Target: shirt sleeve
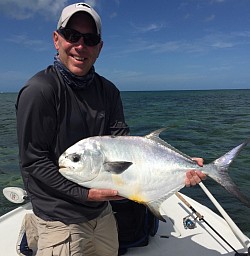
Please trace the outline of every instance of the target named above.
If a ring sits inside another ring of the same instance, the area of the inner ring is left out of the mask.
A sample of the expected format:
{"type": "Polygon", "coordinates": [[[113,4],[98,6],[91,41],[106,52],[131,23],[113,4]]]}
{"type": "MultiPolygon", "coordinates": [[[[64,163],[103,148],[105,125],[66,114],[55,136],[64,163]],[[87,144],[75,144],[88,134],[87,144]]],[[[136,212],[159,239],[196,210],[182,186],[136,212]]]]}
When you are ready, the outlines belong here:
{"type": "Polygon", "coordinates": [[[77,203],[82,203],[87,200],[88,190],[68,180],[61,175],[57,164],[57,160],[53,151],[57,129],[57,112],[55,102],[55,95],[52,88],[48,86],[43,86],[40,81],[39,84],[30,84],[23,89],[19,94],[16,106],[17,122],[17,132],[19,148],[20,161],[20,165],[26,189],[37,196],[41,196],[42,189],[46,189],[47,193],[51,193],[77,203]],[[33,179],[29,179],[31,175],[33,179]]]}

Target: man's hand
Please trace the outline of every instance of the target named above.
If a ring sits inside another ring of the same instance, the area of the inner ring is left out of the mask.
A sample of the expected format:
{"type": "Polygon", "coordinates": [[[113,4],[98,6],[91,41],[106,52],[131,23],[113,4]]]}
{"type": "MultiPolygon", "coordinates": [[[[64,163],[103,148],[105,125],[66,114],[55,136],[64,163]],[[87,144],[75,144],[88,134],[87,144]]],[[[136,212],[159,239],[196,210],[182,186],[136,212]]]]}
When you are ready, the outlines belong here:
{"type": "Polygon", "coordinates": [[[88,201],[105,201],[116,200],[120,200],[124,199],[124,198],[118,195],[118,191],[109,189],[89,189],[88,197],[88,201]]]}
{"type": "MultiPolygon", "coordinates": [[[[186,172],[186,176],[185,183],[186,187],[194,186],[200,182],[202,181],[200,180],[204,180],[206,179],[206,175],[200,171],[197,171],[191,170],[186,172]]],[[[193,158],[193,160],[195,160],[199,166],[203,167],[203,159],[201,158],[193,158]]]]}

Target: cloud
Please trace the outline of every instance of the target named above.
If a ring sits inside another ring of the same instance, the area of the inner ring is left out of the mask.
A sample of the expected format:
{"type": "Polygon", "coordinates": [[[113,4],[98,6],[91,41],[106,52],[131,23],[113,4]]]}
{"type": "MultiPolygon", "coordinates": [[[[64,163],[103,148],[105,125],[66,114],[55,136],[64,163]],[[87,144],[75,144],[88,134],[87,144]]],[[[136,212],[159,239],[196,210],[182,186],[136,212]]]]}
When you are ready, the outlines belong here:
{"type": "Polygon", "coordinates": [[[118,85],[120,90],[143,90],[151,88],[152,90],[152,84],[154,90],[166,89],[166,84],[168,89],[176,89],[176,86],[178,86],[190,84],[194,84],[201,80],[205,80],[205,76],[201,74],[187,72],[183,71],[183,72],[179,71],[178,73],[171,73],[164,72],[162,73],[158,72],[154,72],[150,73],[141,71],[142,72],[137,72],[133,70],[128,70],[125,69],[121,70],[108,70],[101,72],[103,73],[118,85]]]}
{"type": "Polygon", "coordinates": [[[222,3],[226,1],[227,0],[212,0],[212,3],[222,3]]]}
{"type": "Polygon", "coordinates": [[[192,14],[188,13],[184,15],[184,18],[185,20],[190,18],[192,16],[190,15],[192,14]]]}
{"type": "Polygon", "coordinates": [[[250,37],[250,30],[248,31],[243,31],[233,32],[232,35],[235,36],[246,38],[250,37]]]}
{"type": "MultiPolygon", "coordinates": [[[[206,54],[212,51],[233,49],[234,48],[244,47],[250,44],[249,39],[250,35],[250,31],[247,31],[226,33],[210,32],[206,35],[199,38],[194,38],[190,39],[176,40],[157,41],[156,39],[152,40],[147,37],[139,36],[141,37],[134,37],[133,40],[128,40],[125,49],[117,49],[116,54],[120,53],[119,56],[126,55],[133,53],[145,52],[148,54],[178,53],[183,54],[206,54]]],[[[113,50],[110,54],[112,55],[113,50]]]]}
{"type": "Polygon", "coordinates": [[[96,7],[97,3],[97,1],[95,0],[85,0],[84,2],[88,4],[94,8],[96,7]]]}
{"type": "Polygon", "coordinates": [[[25,35],[21,35],[22,34],[18,35],[13,35],[8,38],[4,39],[8,42],[14,43],[20,45],[22,45],[30,49],[32,49],[39,52],[48,50],[48,49],[52,46],[48,44],[48,43],[41,40],[37,40],[31,39],[25,35]]]}
{"type": "Polygon", "coordinates": [[[118,16],[117,12],[114,12],[110,14],[110,18],[112,19],[118,16]]]}
{"type": "Polygon", "coordinates": [[[0,74],[0,81],[1,79],[0,88],[0,92],[16,92],[20,89],[19,86],[20,86],[25,83],[25,82],[30,76],[30,74],[27,74],[24,72],[12,70],[8,71],[1,71],[0,74]]]}
{"type": "Polygon", "coordinates": [[[0,12],[4,14],[6,16],[19,20],[28,19],[38,14],[45,17],[46,18],[50,18],[56,16],[54,15],[59,15],[60,11],[62,10],[64,6],[68,4],[68,0],[27,0],[23,1],[17,0],[0,0],[0,12]]]}
{"type": "MultiPolygon", "coordinates": [[[[0,13],[10,18],[18,20],[23,20],[31,18],[37,15],[41,16],[49,20],[59,16],[63,8],[68,5],[75,3],[68,0],[0,0],[0,13]]],[[[90,5],[97,10],[101,9],[102,2],[95,0],[84,0],[84,2],[90,5]]],[[[120,0],[114,0],[115,4],[119,6],[120,0]]]]}
{"type": "Polygon", "coordinates": [[[159,31],[164,28],[165,28],[165,25],[163,23],[157,24],[158,23],[153,23],[143,26],[136,26],[135,24],[131,23],[131,26],[135,29],[137,33],[141,33],[154,32],[159,31]]]}
{"type": "Polygon", "coordinates": [[[210,45],[215,48],[221,48],[219,49],[226,48],[231,48],[235,45],[233,43],[229,42],[216,42],[210,45]]]}
{"type": "Polygon", "coordinates": [[[26,79],[26,75],[22,72],[18,71],[14,71],[13,70],[9,71],[4,71],[0,73],[0,78],[2,82],[2,80],[7,81],[18,81],[19,79],[24,80],[22,79],[26,79]]]}
{"type": "Polygon", "coordinates": [[[214,20],[215,19],[215,15],[213,14],[211,15],[205,19],[205,22],[209,22],[214,20]]]}

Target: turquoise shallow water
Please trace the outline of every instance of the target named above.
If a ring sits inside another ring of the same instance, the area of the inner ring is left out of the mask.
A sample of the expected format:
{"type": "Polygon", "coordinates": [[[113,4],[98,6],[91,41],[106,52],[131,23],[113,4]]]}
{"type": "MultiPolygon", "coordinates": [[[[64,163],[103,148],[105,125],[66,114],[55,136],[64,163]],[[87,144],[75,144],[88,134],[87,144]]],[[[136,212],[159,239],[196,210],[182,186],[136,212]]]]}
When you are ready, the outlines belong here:
{"type": "MultiPolygon", "coordinates": [[[[203,157],[206,163],[214,160],[245,140],[250,137],[250,90],[217,90],[213,91],[173,91],[151,92],[122,92],[123,103],[127,122],[131,128],[131,135],[145,135],[159,128],[166,127],[167,129],[161,135],[162,138],[186,154],[193,156],[203,157]]],[[[18,167],[18,159],[15,120],[15,110],[14,106],[17,94],[0,94],[0,190],[7,186],[23,186],[18,167]]],[[[208,178],[204,183],[218,200],[231,217],[248,236],[250,236],[250,209],[244,206],[213,181],[208,178]]],[[[229,170],[230,175],[234,181],[245,195],[250,196],[250,144],[240,154],[232,165],[229,170]]],[[[202,190],[198,186],[194,188],[183,188],[183,192],[216,211],[202,190]]],[[[9,202],[0,193],[0,216],[17,206],[9,202]]]]}

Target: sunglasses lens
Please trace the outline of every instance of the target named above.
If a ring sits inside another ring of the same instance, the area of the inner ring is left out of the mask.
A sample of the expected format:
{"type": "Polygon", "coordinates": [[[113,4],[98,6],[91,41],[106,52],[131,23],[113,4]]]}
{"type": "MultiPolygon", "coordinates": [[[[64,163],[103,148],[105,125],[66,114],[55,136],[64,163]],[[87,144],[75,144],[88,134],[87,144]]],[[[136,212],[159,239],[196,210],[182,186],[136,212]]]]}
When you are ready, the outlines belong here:
{"type": "Polygon", "coordinates": [[[61,35],[63,35],[64,38],[68,41],[72,43],[75,43],[79,41],[81,37],[81,34],[79,32],[71,30],[72,29],[62,29],[59,31],[61,35]]]}
{"type": "Polygon", "coordinates": [[[84,34],[82,34],[79,32],[72,29],[69,29],[65,28],[63,29],[59,29],[58,31],[68,42],[73,43],[77,43],[80,39],[82,36],[84,40],[84,44],[88,46],[95,46],[99,43],[101,39],[99,35],[95,34],[88,33],[84,34]]]}
{"type": "Polygon", "coordinates": [[[97,45],[100,41],[100,36],[99,36],[95,34],[86,34],[82,37],[84,37],[84,43],[88,46],[93,46],[97,45]]]}

